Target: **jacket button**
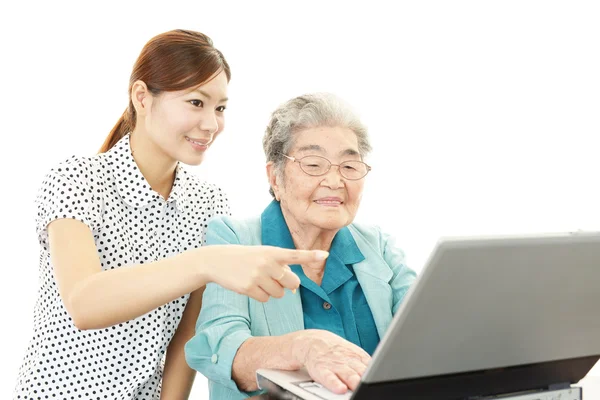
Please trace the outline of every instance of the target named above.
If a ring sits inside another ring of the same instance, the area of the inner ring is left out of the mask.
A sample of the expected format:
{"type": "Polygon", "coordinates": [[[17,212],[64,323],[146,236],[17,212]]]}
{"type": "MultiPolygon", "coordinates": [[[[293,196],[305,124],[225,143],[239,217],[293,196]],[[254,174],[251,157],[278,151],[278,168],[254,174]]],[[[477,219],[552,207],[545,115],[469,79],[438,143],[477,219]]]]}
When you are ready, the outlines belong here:
{"type": "Polygon", "coordinates": [[[323,303],[323,307],[326,311],[327,310],[331,309],[331,304],[327,302],[325,302],[323,303]]]}

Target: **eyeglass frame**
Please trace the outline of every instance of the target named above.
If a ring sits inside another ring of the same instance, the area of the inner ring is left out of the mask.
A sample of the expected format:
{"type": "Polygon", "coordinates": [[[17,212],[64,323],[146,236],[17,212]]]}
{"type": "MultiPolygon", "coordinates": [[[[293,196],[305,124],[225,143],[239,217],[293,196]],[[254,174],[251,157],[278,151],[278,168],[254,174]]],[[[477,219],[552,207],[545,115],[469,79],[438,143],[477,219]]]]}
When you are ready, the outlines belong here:
{"type": "Polygon", "coordinates": [[[309,155],[302,157],[298,159],[298,158],[281,153],[285,157],[293,162],[297,162],[299,165],[301,170],[306,174],[310,176],[323,176],[330,172],[332,166],[337,166],[339,174],[344,178],[353,181],[357,181],[365,178],[372,169],[372,167],[364,162],[360,160],[351,160],[345,161],[339,164],[334,164],[328,159],[322,156],[316,155],[309,155]],[[318,175],[314,175],[307,172],[302,168],[301,160],[308,157],[316,157],[321,158],[325,160],[329,163],[329,168],[323,173],[318,175]],[[346,177],[342,172],[341,167],[343,163],[350,162],[358,162],[363,164],[366,166],[367,170],[365,174],[362,177],[354,179],[346,177]]]}

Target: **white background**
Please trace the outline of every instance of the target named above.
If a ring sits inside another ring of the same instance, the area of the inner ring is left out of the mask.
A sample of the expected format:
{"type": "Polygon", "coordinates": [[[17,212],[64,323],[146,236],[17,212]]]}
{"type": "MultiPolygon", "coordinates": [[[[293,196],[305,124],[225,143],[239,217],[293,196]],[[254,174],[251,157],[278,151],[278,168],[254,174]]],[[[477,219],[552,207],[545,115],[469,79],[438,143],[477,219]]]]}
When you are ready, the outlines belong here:
{"type": "MultiPolygon", "coordinates": [[[[368,161],[372,166],[358,220],[378,224],[397,236],[412,268],[420,270],[437,238],[446,235],[552,232],[579,229],[600,230],[598,182],[600,110],[600,5],[593,1],[412,1],[390,6],[387,2],[307,1],[284,2],[168,1],[148,2],[13,2],[0,6],[0,59],[1,143],[0,250],[3,360],[0,366],[0,399],[10,397],[32,327],[32,314],[37,288],[38,249],[34,229],[34,196],[46,170],[68,156],[94,154],[127,105],[127,86],[131,68],[145,42],[157,33],[176,28],[196,29],[210,35],[232,66],[226,129],[197,172],[227,190],[236,217],[260,213],[269,200],[260,140],[272,109],[289,98],[310,91],[332,91],[352,103],[370,128],[374,150],[368,161]]],[[[205,380],[198,375],[193,398],[206,398],[205,380]]]]}

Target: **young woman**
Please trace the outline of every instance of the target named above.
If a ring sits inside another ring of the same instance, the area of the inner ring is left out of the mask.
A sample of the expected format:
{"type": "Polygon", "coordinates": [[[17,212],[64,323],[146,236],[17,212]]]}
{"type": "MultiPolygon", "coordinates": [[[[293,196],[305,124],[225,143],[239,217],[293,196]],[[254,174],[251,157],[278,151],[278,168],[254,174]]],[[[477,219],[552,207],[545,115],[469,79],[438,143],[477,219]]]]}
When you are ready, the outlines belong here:
{"type": "Polygon", "coordinates": [[[53,168],[44,179],[37,198],[37,229],[40,245],[40,286],[34,312],[34,332],[18,377],[14,399],[187,399],[195,372],[186,365],[183,346],[193,335],[205,284],[211,282],[261,301],[283,296],[284,288],[295,290],[300,282],[287,265],[325,259],[327,252],[293,250],[264,246],[239,246],[231,245],[202,247],[207,221],[215,215],[229,213],[226,197],[217,186],[203,182],[185,170],[181,164],[198,165],[223,129],[230,69],[221,52],[214,48],[209,37],[197,32],[177,30],[155,36],[145,45],[134,66],[129,85],[130,104],[103,145],[100,154],[90,157],[72,157],[53,168]]]}

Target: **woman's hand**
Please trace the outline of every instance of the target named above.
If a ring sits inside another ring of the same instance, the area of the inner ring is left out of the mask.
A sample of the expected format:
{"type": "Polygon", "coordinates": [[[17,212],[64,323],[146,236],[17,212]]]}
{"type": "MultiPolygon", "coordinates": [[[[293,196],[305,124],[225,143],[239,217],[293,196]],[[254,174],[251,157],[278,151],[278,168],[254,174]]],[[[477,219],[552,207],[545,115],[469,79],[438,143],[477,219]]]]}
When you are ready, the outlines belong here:
{"type": "Polygon", "coordinates": [[[294,250],[268,246],[217,245],[203,248],[201,255],[207,255],[213,260],[206,265],[211,265],[206,273],[207,279],[237,293],[246,295],[262,302],[268,301],[270,297],[283,298],[285,288],[295,291],[299,287],[300,281],[297,275],[292,272],[287,264],[301,264],[324,260],[328,257],[328,252],[317,250],[294,250]]]}
{"type": "Polygon", "coordinates": [[[323,330],[306,330],[297,333],[293,350],[293,356],[299,363],[305,367],[312,378],[334,393],[342,394],[348,390],[355,390],[371,358],[363,349],[333,333],[323,330]]]}

